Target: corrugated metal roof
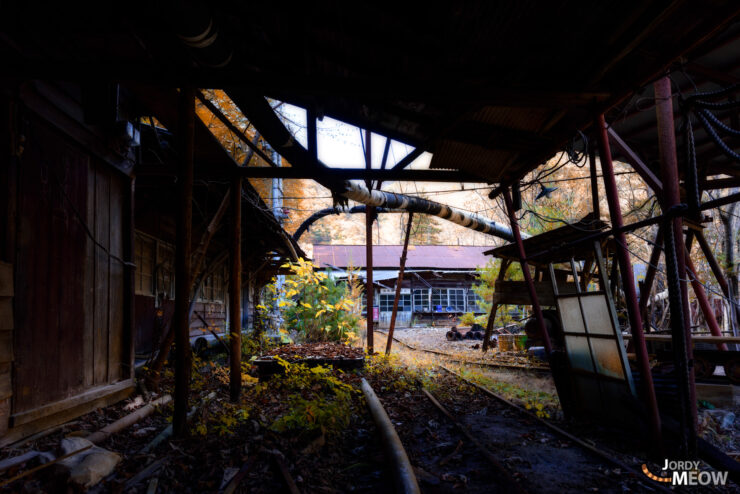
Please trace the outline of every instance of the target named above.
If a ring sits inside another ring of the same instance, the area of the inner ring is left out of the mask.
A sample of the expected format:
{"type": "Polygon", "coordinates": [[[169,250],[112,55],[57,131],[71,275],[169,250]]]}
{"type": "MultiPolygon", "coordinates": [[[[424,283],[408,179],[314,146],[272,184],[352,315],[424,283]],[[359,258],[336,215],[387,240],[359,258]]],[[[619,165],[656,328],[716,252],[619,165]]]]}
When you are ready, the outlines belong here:
{"type": "MultiPolygon", "coordinates": [[[[409,246],[406,264],[406,268],[454,269],[473,269],[484,266],[489,258],[483,253],[491,247],[475,246],[456,246],[425,245],[421,246],[409,246]]],[[[358,268],[364,268],[366,264],[365,245],[334,245],[314,244],[313,249],[314,262],[321,267],[332,267],[345,268],[351,265],[358,268]]],[[[373,247],[373,266],[378,269],[399,267],[402,250],[402,245],[378,245],[373,247]]]]}

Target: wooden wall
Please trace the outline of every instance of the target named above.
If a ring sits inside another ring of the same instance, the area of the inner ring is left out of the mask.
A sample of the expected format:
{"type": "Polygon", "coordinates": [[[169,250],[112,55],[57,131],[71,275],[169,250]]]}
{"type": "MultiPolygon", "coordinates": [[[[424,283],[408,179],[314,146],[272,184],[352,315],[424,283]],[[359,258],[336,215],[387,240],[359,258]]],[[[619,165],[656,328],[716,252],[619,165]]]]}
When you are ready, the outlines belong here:
{"type": "Polygon", "coordinates": [[[56,125],[28,110],[23,116],[24,149],[18,161],[16,248],[15,257],[15,328],[13,340],[15,355],[12,392],[11,426],[16,427],[120,391],[131,382],[131,342],[128,307],[132,298],[128,291],[134,289],[127,279],[131,270],[119,261],[130,257],[131,229],[126,219],[130,212],[131,179],[107,163],[56,125]]]}
{"type": "Polygon", "coordinates": [[[0,261],[0,437],[7,431],[9,418],[11,410],[12,382],[13,340],[13,315],[12,311],[13,293],[13,268],[11,264],[0,261]]]}

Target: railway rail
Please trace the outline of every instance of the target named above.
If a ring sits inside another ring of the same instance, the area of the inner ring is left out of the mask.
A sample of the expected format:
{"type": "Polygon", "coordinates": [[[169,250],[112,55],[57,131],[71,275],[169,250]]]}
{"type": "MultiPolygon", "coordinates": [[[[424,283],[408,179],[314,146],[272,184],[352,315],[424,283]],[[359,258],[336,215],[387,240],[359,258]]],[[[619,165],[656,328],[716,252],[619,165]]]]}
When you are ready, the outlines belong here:
{"type": "MultiPolygon", "coordinates": [[[[576,445],[588,455],[619,469],[632,477],[633,481],[648,491],[656,491],[668,493],[673,492],[663,486],[641,480],[644,476],[641,472],[595,446],[590,444],[555,425],[539,417],[535,414],[486,388],[464,377],[455,371],[440,364],[439,368],[461,380],[507,408],[516,412],[520,418],[529,421],[533,421],[541,426],[539,433],[545,428],[549,434],[563,439],[576,445]]],[[[423,390],[430,400],[448,419],[452,420],[468,439],[479,448],[485,450],[487,455],[496,458],[475,436],[475,431],[470,431],[462,424],[428,391],[423,390]]],[[[517,484],[520,488],[519,492],[526,492],[524,485],[517,484]]],[[[516,472],[509,472],[509,476],[516,475],[516,472]]],[[[535,493],[539,489],[532,489],[535,493]]]]}
{"type": "MultiPolygon", "coordinates": [[[[412,345],[394,336],[392,340],[413,351],[427,353],[446,357],[451,362],[469,365],[474,365],[484,367],[530,371],[538,373],[550,373],[549,367],[545,366],[529,366],[474,360],[461,359],[456,355],[450,353],[437,350],[423,348],[412,345]]],[[[376,330],[376,332],[387,336],[386,332],[376,330]]]]}

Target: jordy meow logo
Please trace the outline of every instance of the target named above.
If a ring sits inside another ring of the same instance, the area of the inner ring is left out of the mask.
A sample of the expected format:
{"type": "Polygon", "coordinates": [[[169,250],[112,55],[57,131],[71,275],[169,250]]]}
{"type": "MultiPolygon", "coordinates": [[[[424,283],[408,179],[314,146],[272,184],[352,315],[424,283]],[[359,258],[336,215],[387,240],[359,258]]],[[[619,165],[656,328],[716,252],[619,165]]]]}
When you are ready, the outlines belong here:
{"type": "Polygon", "coordinates": [[[649,478],[658,482],[670,483],[676,486],[694,486],[725,485],[727,481],[728,475],[727,471],[720,472],[716,471],[699,471],[699,461],[675,461],[666,459],[661,471],[661,475],[655,475],[650,472],[646,464],[642,464],[642,472],[649,478]]]}

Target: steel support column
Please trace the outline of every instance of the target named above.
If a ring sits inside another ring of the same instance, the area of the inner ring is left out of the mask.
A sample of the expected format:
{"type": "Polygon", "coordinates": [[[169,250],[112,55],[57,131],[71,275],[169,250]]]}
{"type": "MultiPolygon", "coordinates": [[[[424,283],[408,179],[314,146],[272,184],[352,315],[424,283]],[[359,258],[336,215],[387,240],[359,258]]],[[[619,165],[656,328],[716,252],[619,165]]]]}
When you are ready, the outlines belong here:
{"type": "Polygon", "coordinates": [[[619,230],[623,225],[623,220],[607,131],[606,123],[603,114],[597,117],[596,128],[599,147],[599,153],[607,200],[612,226],[616,231],[614,235],[616,255],[622,278],[622,286],[625,296],[631,331],[643,388],[643,398],[647,407],[649,424],[653,441],[656,446],[662,447],[661,422],[649,362],[649,358],[644,338],[643,329],[635,286],[633,270],[625,234],[619,230]]]}
{"type": "Polygon", "coordinates": [[[511,226],[518,252],[521,267],[532,304],[534,314],[544,341],[545,350],[549,360],[552,349],[550,338],[545,323],[533,280],[531,274],[529,264],[527,260],[514,206],[510,189],[506,188],[503,192],[504,199],[511,226]]]}
{"type": "MultiPolygon", "coordinates": [[[[681,279],[681,274],[686,272],[682,223],[681,216],[676,216],[664,224],[665,252],[671,315],[672,342],[679,387],[681,422],[681,453],[693,456],[696,450],[697,416],[693,362],[693,354],[689,320],[688,291],[685,279],[681,279]]],[[[663,197],[662,205],[664,214],[679,206],[680,200],[672,94],[670,80],[666,76],[654,83],[655,99],[663,197]]]]}
{"type": "Polygon", "coordinates": [[[175,285],[175,308],[173,316],[173,327],[176,347],[174,404],[173,419],[173,435],[180,436],[186,432],[186,420],[191,371],[191,350],[189,338],[189,301],[191,289],[192,200],[193,196],[194,158],[195,94],[194,88],[182,88],[180,92],[177,134],[178,166],[177,188],[178,204],[176,216],[175,285]]]}
{"type": "Polygon", "coordinates": [[[394,302],[389,327],[386,349],[385,354],[389,355],[391,351],[397,313],[401,290],[401,286],[403,282],[405,266],[411,229],[413,218],[413,212],[409,213],[405,234],[405,238],[400,263],[398,278],[396,284],[394,302]]]}

